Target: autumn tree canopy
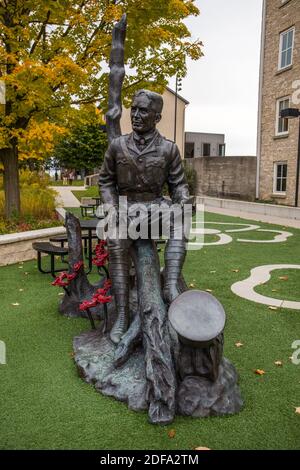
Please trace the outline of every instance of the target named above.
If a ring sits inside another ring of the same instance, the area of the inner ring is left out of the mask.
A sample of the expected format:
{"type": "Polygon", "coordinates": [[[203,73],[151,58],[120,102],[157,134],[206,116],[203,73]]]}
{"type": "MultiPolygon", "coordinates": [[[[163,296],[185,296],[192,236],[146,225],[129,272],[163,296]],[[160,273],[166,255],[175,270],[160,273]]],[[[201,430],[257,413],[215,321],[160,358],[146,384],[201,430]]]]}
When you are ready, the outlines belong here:
{"type": "Polygon", "coordinates": [[[105,111],[107,99],[108,73],[107,65],[109,57],[113,24],[126,12],[128,21],[125,57],[127,72],[123,90],[125,103],[137,88],[146,86],[161,92],[169,77],[177,73],[183,77],[186,72],[186,58],[198,59],[202,55],[200,41],[193,42],[183,20],[190,15],[198,15],[199,11],[192,0],[0,0],[0,83],[2,80],[0,103],[0,155],[4,169],[6,204],[6,215],[19,210],[18,171],[18,158],[43,158],[52,150],[56,139],[65,133],[79,116],[77,105],[96,103],[105,111]],[[2,95],[5,88],[5,101],[2,95]]]}

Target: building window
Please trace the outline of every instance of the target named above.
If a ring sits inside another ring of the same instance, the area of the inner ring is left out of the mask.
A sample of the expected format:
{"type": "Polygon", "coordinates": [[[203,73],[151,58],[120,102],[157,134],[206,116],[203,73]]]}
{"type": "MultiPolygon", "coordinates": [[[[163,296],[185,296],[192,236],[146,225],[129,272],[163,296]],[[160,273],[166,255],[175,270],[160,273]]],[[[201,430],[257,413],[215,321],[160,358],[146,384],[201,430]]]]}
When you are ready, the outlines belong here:
{"type": "Polygon", "coordinates": [[[225,144],[219,144],[219,149],[218,153],[219,157],[224,157],[225,155],[225,144]]]}
{"type": "Polygon", "coordinates": [[[289,132],[289,120],[286,118],[281,118],[281,111],[290,107],[290,101],[289,97],[285,97],[278,100],[277,99],[276,112],[276,135],[280,136],[281,135],[287,135],[289,132]]]}
{"type": "Polygon", "coordinates": [[[210,143],[203,143],[203,156],[210,156],[211,154],[211,150],[210,152],[211,147],[210,143]]]}
{"type": "Polygon", "coordinates": [[[286,193],[287,181],[287,163],[281,162],[276,162],[274,165],[274,176],[273,193],[278,194],[276,193],[284,194],[286,193]]]}
{"type": "Polygon", "coordinates": [[[293,61],[293,57],[294,37],[295,29],[294,27],[280,34],[280,47],[279,60],[278,69],[281,70],[286,68],[292,65],[293,61]]]}
{"type": "Polygon", "coordinates": [[[185,146],[185,158],[194,158],[194,153],[195,143],[187,143],[186,141],[185,146]]]}

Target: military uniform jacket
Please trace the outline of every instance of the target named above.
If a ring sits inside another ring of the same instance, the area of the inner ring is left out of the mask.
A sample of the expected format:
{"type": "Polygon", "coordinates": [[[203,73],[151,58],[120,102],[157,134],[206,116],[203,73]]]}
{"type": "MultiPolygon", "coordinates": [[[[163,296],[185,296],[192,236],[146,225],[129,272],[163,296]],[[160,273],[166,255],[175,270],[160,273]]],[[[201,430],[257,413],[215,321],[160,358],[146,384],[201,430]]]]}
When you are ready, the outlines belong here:
{"type": "Polygon", "coordinates": [[[100,173],[99,184],[103,202],[109,204],[118,205],[118,199],[119,195],[131,197],[133,194],[137,200],[142,199],[143,194],[148,193],[153,195],[153,200],[162,195],[163,187],[166,182],[173,203],[180,203],[189,200],[189,192],[178,147],[175,143],[163,137],[156,131],[152,140],[142,151],[137,148],[133,137],[133,133],[121,136],[113,140],[106,153],[103,165],[100,173]]]}

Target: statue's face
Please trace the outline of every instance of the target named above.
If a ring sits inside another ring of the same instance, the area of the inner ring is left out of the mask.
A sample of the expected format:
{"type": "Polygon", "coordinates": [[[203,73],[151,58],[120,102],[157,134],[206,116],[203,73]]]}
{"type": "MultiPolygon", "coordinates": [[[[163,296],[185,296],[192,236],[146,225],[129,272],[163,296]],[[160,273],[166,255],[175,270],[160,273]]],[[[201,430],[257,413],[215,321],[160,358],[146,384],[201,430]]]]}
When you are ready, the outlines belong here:
{"type": "Polygon", "coordinates": [[[157,123],[160,119],[160,114],[153,110],[149,99],[146,95],[142,94],[134,99],[131,109],[131,117],[132,127],[134,131],[140,134],[143,134],[155,129],[157,123]]]}

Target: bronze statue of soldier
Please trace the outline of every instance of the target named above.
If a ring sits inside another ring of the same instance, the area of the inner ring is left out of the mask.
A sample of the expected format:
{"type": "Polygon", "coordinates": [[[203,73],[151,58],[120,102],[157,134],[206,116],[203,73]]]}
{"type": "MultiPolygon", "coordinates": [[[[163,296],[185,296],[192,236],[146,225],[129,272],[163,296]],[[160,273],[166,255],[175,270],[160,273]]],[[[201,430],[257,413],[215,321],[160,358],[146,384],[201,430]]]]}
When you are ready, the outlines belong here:
{"type": "MultiPolygon", "coordinates": [[[[107,237],[110,259],[110,272],[116,309],[111,308],[107,332],[101,329],[82,334],[74,339],[75,359],[81,376],[94,383],[97,390],[127,403],[130,410],[148,410],[149,421],[154,424],[166,425],[172,422],[176,413],[186,416],[201,417],[231,414],[240,411],[242,404],[235,368],[223,355],[223,331],[225,320],[225,312],[217,300],[208,293],[199,291],[188,291],[183,279],[180,275],[185,257],[190,218],[191,205],[183,207],[190,199],[180,155],[176,144],[162,137],[156,129],[156,125],[161,119],[163,100],[160,95],[146,90],[137,91],[132,104],[131,117],[133,130],[132,134],[121,136],[120,120],[122,111],[122,84],[125,76],[124,53],[126,30],[126,14],[113,28],[110,64],[108,109],[106,117],[108,139],[110,143],[100,175],[99,183],[103,201],[108,205],[109,217],[100,226],[104,233],[106,224],[117,219],[118,225],[107,232],[107,237]],[[165,269],[162,277],[155,241],[161,234],[160,229],[164,230],[166,220],[160,216],[167,204],[171,217],[165,252],[165,269]],[[170,199],[163,198],[162,192],[167,183],[170,199]],[[143,212],[143,220],[135,211],[137,205],[143,212]],[[155,215],[156,229],[153,236],[153,207],[155,215]],[[131,232],[132,222],[142,229],[131,232]],[[135,277],[129,275],[132,263],[135,269],[135,277]],[[127,208],[123,206],[122,196],[127,196],[127,208]],[[147,237],[141,226],[148,227],[147,237]],[[152,232],[149,237],[149,224],[152,232]]],[[[77,226],[78,237],[74,236],[74,224],[71,216],[68,221],[69,233],[69,245],[77,253],[82,254],[79,221],[77,226]]],[[[86,299],[86,291],[96,287],[81,283],[78,289],[86,299]]]]}
{"type": "MultiPolygon", "coordinates": [[[[161,136],[156,127],[161,118],[163,106],[163,99],[159,94],[146,90],[140,90],[135,94],[131,109],[132,133],[115,138],[107,150],[101,171],[99,181],[103,202],[118,210],[119,196],[127,196],[128,205],[141,202],[150,208],[151,204],[161,204],[166,201],[162,194],[165,183],[167,184],[172,203],[182,206],[190,200],[189,192],[178,147],[175,143],[161,136]]],[[[129,274],[130,262],[129,249],[134,241],[128,237],[122,240],[117,234],[113,237],[109,236],[107,241],[110,255],[110,271],[117,311],[117,319],[110,333],[110,338],[117,345],[128,329],[129,317],[129,274]]],[[[165,248],[165,265],[164,300],[169,305],[179,294],[177,286],[186,253],[186,240],[183,233],[181,237],[174,236],[174,227],[171,226],[170,237],[165,248]]]]}

